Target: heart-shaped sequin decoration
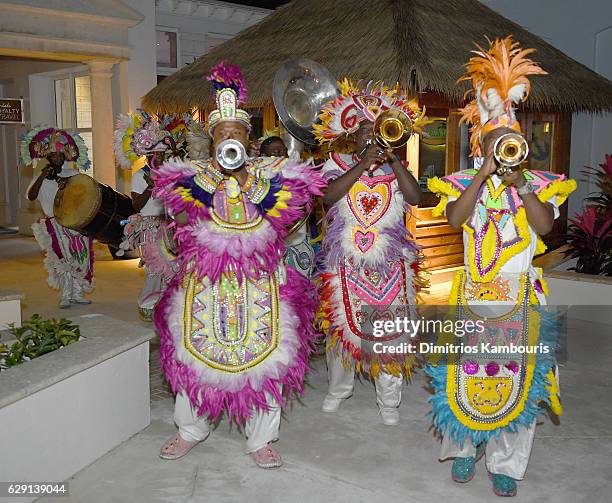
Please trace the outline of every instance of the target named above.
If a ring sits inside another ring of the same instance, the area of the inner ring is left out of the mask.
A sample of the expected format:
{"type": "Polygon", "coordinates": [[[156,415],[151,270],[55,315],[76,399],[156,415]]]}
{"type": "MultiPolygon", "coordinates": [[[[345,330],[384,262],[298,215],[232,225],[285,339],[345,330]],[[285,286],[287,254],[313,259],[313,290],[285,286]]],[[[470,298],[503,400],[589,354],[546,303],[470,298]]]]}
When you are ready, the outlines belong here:
{"type": "Polygon", "coordinates": [[[361,253],[365,253],[371,248],[374,243],[375,239],[375,235],[373,231],[363,232],[358,229],[355,233],[354,241],[357,247],[361,253]]]}

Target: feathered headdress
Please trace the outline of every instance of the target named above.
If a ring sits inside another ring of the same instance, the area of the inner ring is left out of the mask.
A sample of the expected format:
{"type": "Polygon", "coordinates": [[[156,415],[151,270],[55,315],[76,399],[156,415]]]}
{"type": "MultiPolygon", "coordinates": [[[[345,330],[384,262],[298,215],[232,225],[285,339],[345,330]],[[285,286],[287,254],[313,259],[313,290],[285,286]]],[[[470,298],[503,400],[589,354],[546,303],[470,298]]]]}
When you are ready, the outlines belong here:
{"type": "Polygon", "coordinates": [[[475,54],[466,65],[466,75],[458,80],[472,80],[472,89],[465,95],[474,94],[472,101],[461,110],[462,115],[461,122],[465,122],[471,126],[471,156],[481,156],[480,140],[495,128],[508,127],[520,132],[520,126],[515,115],[515,107],[527,98],[530,88],[529,75],[547,74],[538,64],[526,57],[536,49],[521,49],[518,43],[509,36],[503,39],[487,40],[490,46],[488,52],[477,45],[477,50],[471,51],[475,54]]]}
{"type": "Polygon", "coordinates": [[[139,109],[136,113],[132,113],[119,116],[114,136],[114,150],[117,163],[124,169],[131,169],[132,165],[142,156],[155,151],[165,151],[173,148],[175,142],[170,132],[162,128],[159,122],[153,117],[139,109]]]}
{"type": "MultiPolygon", "coordinates": [[[[182,116],[168,114],[161,117],[161,128],[170,133],[174,141],[175,145],[174,149],[177,156],[184,157],[188,154],[191,159],[195,159],[190,152],[190,143],[193,139],[195,134],[197,136],[201,134],[207,136],[201,124],[195,121],[189,113],[182,116]]],[[[202,157],[198,157],[200,160],[202,157]]]]}
{"type": "Polygon", "coordinates": [[[276,126],[275,128],[269,129],[264,130],[263,135],[257,140],[259,144],[263,143],[266,139],[273,137],[280,137],[281,133],[281,131],[280,126],[276,126]]]}
{"type": "Polygon", "coordinates": [[[391,109],[398,109],[406,112],[413,122],[416,133],[427,123],[425,116],[425,110],[420,108],[415,100],[411,100],[406,97],[398,85],[392,88],[386,86],[381,82],[369,82],[365,87],[346,78],[338,82],[339,95],[323,107],[322,111],[319,117],[320,123],[313,126],[315,137],[321,144],[333,142],[339,138],[354,133],[365,120],[374,122],[383,111],[391,109]]]}
{"type": "Polygon", "coordinates": [[[188,156],[192,160],[204,160],[210,158],[210,149],[211,139],[203,126],[203,124],[193,121],[187,133],[186,142],[186,148],[188,156]]]}
{"type": "Polygon", "coordinates": [[[215,97],[217,108],[210,113],[208,119],[208,129],[211,136],[213,130],[218,123],[224,121],[235,121],[244,125],[250,130],[250,115],[245,111],[238,107],[245,104],[248,98],[248,89],[240,68],[236,65],[230,65],[226,61],[222,61],[211,69],[211,75],[205,79],[211,81],[215,90],[215,97]]]}
{"type": "Polygon", "coordinates": [[[68,132],[64,130],[46,126],[39,126],[32,129],[22,138],[20,152],[22,162],[27,165],[32,163],[33,160],[45,158],[51,153],[56,152],[63,152],[67,162],[74,162],[80,170],[87,170],[91,165],[88,155],[88,149],[82,137],[77,132],[68,132]]]}

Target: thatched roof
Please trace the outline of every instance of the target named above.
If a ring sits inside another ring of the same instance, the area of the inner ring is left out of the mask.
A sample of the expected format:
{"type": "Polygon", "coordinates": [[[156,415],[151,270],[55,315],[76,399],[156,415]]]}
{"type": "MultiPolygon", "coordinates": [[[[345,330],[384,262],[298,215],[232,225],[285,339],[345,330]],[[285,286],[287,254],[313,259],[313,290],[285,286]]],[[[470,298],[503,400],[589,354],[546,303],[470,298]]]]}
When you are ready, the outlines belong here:
{"type": "Polygon", "coordinates": [[[533,56],[550,75],[532,77],[532,91],[525,108],[536,111],[593,111],[612,110],[612,83],[526,30],[475,0],[294,0],[230,40],[220,45],[188,66],[165,79],[143,98],[143,107],[154,112],[186,111],[196,106],[204,108],[212,97],[212,85],[201,78],[208,75],[210,68],[224,58],[241,67],[249,86],[251,106],[261,105],[270,99],[275,72],[284,61],[298,57],[313,59],[325,66],[338,78],[343,77],[383,80],[388,83],[398,82],[413,92],[438,92],[455,102],[462,102],[467,83],[456,84],[475,44],[486,45],[485,35],[491,38],[511,34],[522,46],[538,49],[533,56]]]}

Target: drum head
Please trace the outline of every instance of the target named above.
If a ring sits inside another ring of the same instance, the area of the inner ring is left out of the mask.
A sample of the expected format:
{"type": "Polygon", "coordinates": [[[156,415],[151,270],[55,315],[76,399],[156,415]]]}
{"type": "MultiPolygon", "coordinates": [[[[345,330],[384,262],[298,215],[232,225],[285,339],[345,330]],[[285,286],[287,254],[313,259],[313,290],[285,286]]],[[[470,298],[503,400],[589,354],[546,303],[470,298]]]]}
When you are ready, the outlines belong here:
{"type": "Polygon", "coordinates": [[[78,174],[69,178],[64,188],[58,191],[54,201],[54,214],[59,224],[72,229],[80,229],[89,224],[99,210],[101,202],[101,191],[97,182],[92,178],[84,174],[78,174]]]}

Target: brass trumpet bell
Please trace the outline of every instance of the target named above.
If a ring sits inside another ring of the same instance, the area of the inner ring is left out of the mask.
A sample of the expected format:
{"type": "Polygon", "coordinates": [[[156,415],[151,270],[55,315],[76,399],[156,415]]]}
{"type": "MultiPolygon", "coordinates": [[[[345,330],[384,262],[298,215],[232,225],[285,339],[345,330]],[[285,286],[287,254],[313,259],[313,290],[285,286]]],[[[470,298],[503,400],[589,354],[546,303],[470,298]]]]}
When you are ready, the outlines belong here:
{"type": "Polygon", "coordinates": [[[387,110],[380,114],[374,124],[374,136],[377,142],[383,147],[387,149],[394,149],[406,144],[413,132],[413,125],[411,120],[405,112],[397,110],[387,110]]]}
{"type": "Polygon", "coordinates": [[[508,133],[499,137],[494,144],[494,156],[500,167],[498,174],[520,169],[520,165],[524,162],[528,155],[529,149],[527,142],[522,135],[514,133],[508,133]]]}

